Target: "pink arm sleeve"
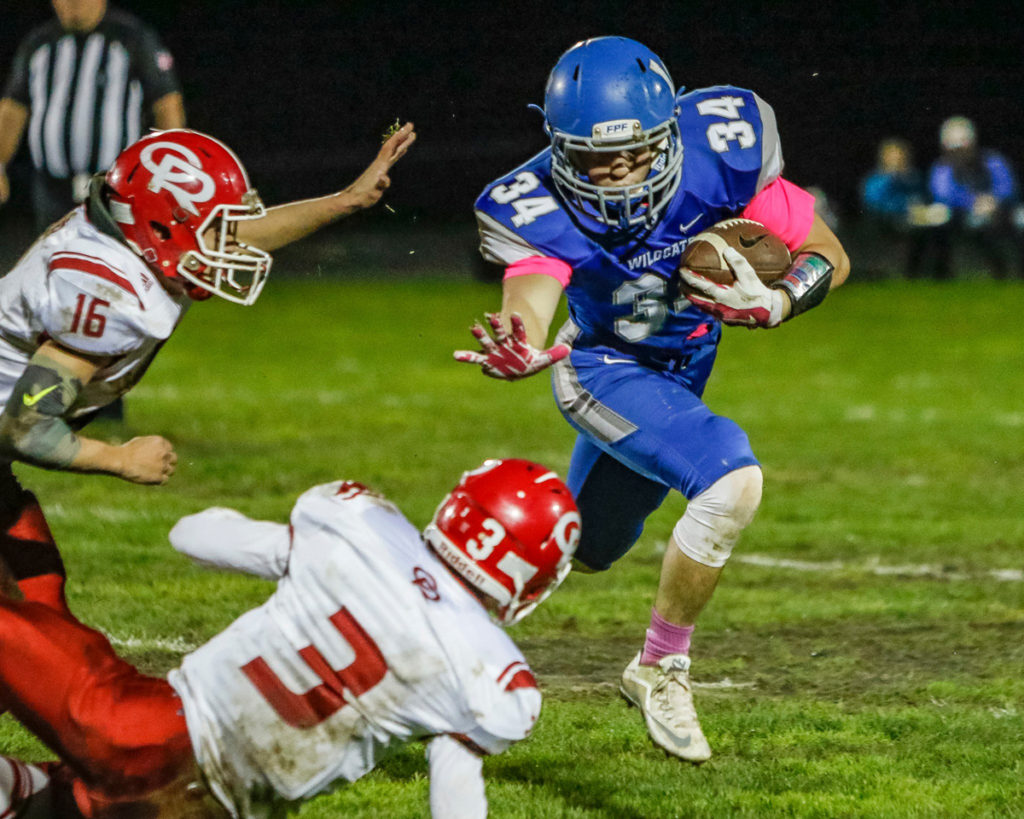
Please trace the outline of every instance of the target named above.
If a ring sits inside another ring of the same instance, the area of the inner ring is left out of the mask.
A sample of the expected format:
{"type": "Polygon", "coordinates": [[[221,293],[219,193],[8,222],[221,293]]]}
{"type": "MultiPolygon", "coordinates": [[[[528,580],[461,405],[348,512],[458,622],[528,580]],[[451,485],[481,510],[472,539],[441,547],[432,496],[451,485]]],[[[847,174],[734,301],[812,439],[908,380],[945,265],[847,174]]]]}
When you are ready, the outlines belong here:
{"type": "Polygon", "coordinates": [[[531,256],[517,261],[507,266],[504,277],[506,279],[521,275],[536,274],[547,275],[555,279],[565,288],[569,282],[572,274],[571,266],[560,260],[552,257],[538,256],[531,256]]]}
{"type": "Polygon", "coordinates": [[[752,219],[763,224],[782,239],[791,251],[798,249],[806,240],[812,226],[814,215],[814,197],[810,193],[780,177],[766,187],[755,196],[740,215],[744,218],[752,219]]]}

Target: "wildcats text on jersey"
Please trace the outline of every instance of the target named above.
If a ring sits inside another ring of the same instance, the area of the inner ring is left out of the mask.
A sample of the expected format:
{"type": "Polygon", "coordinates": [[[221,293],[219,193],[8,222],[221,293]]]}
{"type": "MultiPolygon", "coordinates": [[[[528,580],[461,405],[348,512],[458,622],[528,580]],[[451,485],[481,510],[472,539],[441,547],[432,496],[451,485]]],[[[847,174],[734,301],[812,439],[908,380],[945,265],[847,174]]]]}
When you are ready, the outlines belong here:
{"type": "Polygon", "coordinates": [[[648,268],[662,260],[682,255],[689,242],[689,238],[684,238],[673,243],[664,248],[647,251],[626,261],[627,266],[631,270],[643,269],[648,268]]]}

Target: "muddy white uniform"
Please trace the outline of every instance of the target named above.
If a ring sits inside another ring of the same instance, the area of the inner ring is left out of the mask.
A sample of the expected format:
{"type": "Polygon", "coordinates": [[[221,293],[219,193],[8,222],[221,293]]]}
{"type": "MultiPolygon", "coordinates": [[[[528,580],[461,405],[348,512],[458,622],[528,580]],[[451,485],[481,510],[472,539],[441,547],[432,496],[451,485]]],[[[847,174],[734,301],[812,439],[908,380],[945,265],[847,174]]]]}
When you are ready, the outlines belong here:
{"type": "Polygon", "coordinates": [[[297,800],[366,774],[388,750],[410,740],[437,737],[430,745],[431,803],[435,816],[481,816],[487,814],[479,757],[467,749],[496,754],[527,736],[539,712],[541,697],[522,654],[473,597],[423,543],[418,530],[388,501],[349,481],[313,487],[298,499],[288,525],[251,520],[231,510],[213,509],[182,519],[171,532],[172,545],[203,563],[241,570],[278,581],[277,590],[263,606],[247,613],[183,661],[167,678],[181,697],[194,752],[213,792],[235,816],[269,816],[273,802],[297,800]]]}
{"type": "Polygon", "coordinates": [[[136,384],[163,342],[169,337],[191,302],[186,295],[172,297],[161,286],[143,261],[122,242],[102,232],[87,218],[82,205],[57,227],[40,238],[0,282],[0,405],[5,404],[34,351],[48,338],[82,354],[113,357],[110,364],[101,368],[80,393],[68,416],[72,419],[109,404],[136,384]]]}

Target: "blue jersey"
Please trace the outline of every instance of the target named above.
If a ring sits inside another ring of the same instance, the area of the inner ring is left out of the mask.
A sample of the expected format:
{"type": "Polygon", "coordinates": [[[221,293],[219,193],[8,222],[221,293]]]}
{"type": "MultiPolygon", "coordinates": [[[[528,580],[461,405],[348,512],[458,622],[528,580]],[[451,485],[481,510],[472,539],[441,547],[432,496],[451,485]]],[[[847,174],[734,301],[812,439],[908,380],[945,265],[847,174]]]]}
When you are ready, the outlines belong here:
{"type": "Polygon", "coordinates": [[[715,223],[742,211],[757,193],[780,176],[783,165],[773,110],[753,92],[729,86],[717,86],[678,95],[679,125],[684,148],[681,185],[653,228],[617,235],[566,205],[551,176],[551,149],[546,149],[487,187],[475,203],[483,256],[504,266],[531,256],[555,257],[569,264],[574,271],[566,291],[571,320],[578,328],[573,347],[606,347],[632,355],[641,362],[672,356],[691,358],[717,344],[722,330],[718,322],[678,293],[675,272],[690,238],[715,223]]]}

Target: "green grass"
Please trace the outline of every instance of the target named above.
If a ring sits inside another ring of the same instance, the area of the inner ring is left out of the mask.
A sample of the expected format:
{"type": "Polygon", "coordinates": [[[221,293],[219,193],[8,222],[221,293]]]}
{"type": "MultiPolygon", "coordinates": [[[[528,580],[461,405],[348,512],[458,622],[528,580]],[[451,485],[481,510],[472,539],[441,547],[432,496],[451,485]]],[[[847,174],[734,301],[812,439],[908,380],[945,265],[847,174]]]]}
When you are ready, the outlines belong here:
{"type": "MultiPolygon", "coordinates": [[[[653,516],[640,543],[607,574],[571,576],[562,590],[514,631],[545,691],[545,707],[534,737],[484,764],[494,817],[1024,817],[1024,519],[1024,354],[1020,326],[1024,288],[974,279],[950,284],[886,282],[848,285],[814,312],[774,332],[728,331],[706,398],[712,408],[746,428],[767,476],[764,499],[694,637],[694,676],[699,684],[734,683],[698,689],[698,706],[716,756],[699,769],[668,759],[650,745],[638,714],[620,700],[613,684],[642,639],[664,545],[684,503],[674,496],[653,516]]],[[[496,382],[451,361],[450,350],[470,345],[469,321],[499,302],[496,287],[442,278],[394,280],[372,270],[358,280],[273,281],[255,308],[199,304],[129,400],[127,428],[102,430],[109,435],[163,433],[176,443],[180,470],[166,488],[135,487],[109,479],[17,469],[24,483],[38,492],[67,561],[71,605],[84,620],[108,631],[145,670],[158,673],[268,594],[268,583],[195,569],[166,545],[166,532],[178,516],[215,504],[283,520],[297,494],[315,483],[345,477],[375,484],[421,526],[462,470],[490,456],[529,456],[564,473],[574,436],[556,411],[545,376],[514,384],[496,382]]],[[[421,747],[412,745],[360,782],[307,804],[302,817],[425,817],[427,785],[421,747]]],[[[8,719],[0,727],[0,750],[41,758],[48,753],[8,719]]]]}

